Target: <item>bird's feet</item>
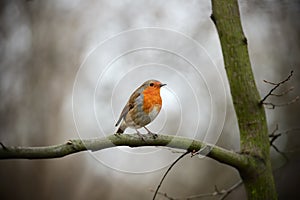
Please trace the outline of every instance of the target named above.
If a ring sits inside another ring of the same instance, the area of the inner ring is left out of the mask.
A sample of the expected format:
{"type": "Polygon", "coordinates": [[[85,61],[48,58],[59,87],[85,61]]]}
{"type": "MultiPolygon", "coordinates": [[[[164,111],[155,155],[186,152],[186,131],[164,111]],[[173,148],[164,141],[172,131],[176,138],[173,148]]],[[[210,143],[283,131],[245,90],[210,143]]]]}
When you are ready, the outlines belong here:
{"type": "Polygon", "coordinates": [[[157,134],[152,132],[148,129],[145,127],[144,127],[147,131],[149,135],[150,135],[155,139],[159,136],[157,134]]]}
{"type": "Polygon", "coordinates": [[[123,133],[119,133],[118,132],[114,133],[115,136],[119,138],[121,137],[119,136],[123,133]]]}
{"type": "Polygon", "coordinates": [[[146,139],[145,141],[145,135],[141,134],[137,129],[136,132],[137,130],[137,134],[145,143],[146,139]]]}
{"type": "Polygon", "coordinates": [[[155,139],[159,136],[155,133],[149,132],[147,133],[149,134],[155,139]]]}

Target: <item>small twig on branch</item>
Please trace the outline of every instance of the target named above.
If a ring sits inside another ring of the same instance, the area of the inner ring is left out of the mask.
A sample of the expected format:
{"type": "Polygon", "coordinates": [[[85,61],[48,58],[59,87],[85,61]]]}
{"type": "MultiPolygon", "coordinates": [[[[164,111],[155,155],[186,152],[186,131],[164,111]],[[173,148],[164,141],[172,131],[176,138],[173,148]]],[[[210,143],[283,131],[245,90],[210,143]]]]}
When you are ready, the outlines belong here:
{"type": "Polygon", "coordinates": [[[280,107],[289,105],[294,103],[298,101],[299,100],[299,96],[296,97],[292,100],[286,103],[282,104],[276,104],[269,102],[263,102],[262,104],[267,106],[268,109],[275,109],[275,107],[280,107]]]}
{"type": "Polygon", "coordinates": [[[282,134],[283,133],[276,133],[279,129],[279,127],[277,123],[276,126],[274,130],[273,130],[271,134],[269,134],[270,142],[270,146],[273,147],[275,151],[281,155],[285,160],[287,162],[289,161],[288,157],[282,152],[280,151],[274,143],[282,134]]]}
{"type": "Polygon", "coordinates": [[[278,148],[274,143],[278,138],[284,134],[294,133],[296,131],[300,130],[300,128],[292,129],[287,130],[287,131],[276,133],[278,130],[278,124],[276,124],[276,128],[273,130],[271,134],[269,134],[270,142],[270,146],[272,146],[276,152],[283,156],[285,159],[287,163],[289,160],[285,153],[286,153],[288,152],[284,152],[278,149],[278,148]]]}
{"type": "Polygon", "coordinates": [[[282,132],[276,133],[279,129],[278,126],[278,124],[276,124],[276,128],[273,130],[271,134],[269,134],[269,138],[271,138],[270,143],[270,145],[274,143],[274,141],[280,137],[281,136],[285,134],[295,133],[295,131],[299,131],[300,129],[300,128],[296,128],[290,129],[287,130],[282,132]]]}
{"type": "Polygon", "coordinates": [[[191,152],[187,151],[180,156],[173,162],[165,173],[156,189],[153,196],[153,200],[155,200],[156,194],[157,196],[158,191],[162,184],[162,183],[169,172],[177,162],[183,158],[185,156],[191,152]]]}
{"type": "Polygon", "coordinates": [[[0,146],[5,150],[7,150],[6,146],[1,142],[0,141],[0,146]]]}
{"type": "Polygon", "coordinates": [[[291,104],[295,102],[300,98],[298,97],[297,97],[291,101],[287,103],[283,104],[279,104],[279,105],[264,101],[270,96],[275,96],[279,97],[284,95],[293,90],[293,87],[292,87],[280,94],[277,94],[273,93],[279,86],[290,80],[290,79],[293,75],[293,71],[291,71],[288,77],[280,82],[276,83],[271,82],[266,80],[262,80],[266,83],[270,84],[274,86],[265,96],[264,98],[260,100],[260,104],[266,105],[268,106],[272,106],[268,108],[274,109],[277,106],[285,106],[291,104]]]}
{"type": "Polygon", "coordinates": [[[269,138],[271,138],[270,143],[271,146],[275,140],[280,136],[281,136],[281,133],[277,134],[276,133],[279,129],[279,127],[277,123],[276,126],[274,130],[273,130],[271,134],[269,134],[269,138]]]}
{"type": "MultiPolygon", "coordinates": [[[[176,197],[178,198],[172,197],[166,193],[162,192],[158,192],[157,194],[158,194],[165,197],[166,199],[173,200],[188,200],[199,199],[207,197],[213,197],[220,196],[220,200],[223,200],[231,193],[236,189],[243,183],[241,179],[240,181],[239,181],[226,190],[219,190],[216,185],[215,187],[215,191],[214,192],[201,194],[188,196],[186,197],[176,197]]],[[[152,191],[154,192],[153,189],[152,191]]]]}
{"type": "Polygon", "coordinates": [[[228,189],[224,191],[224,195],[220,198],[220,200],[224,200],[229,194],[241,185],[242,185],[243,181],[242,183],[242,180],[241,180],[235,184],[228,189]]]}
{"type": "Polygon", "coordinates": [[[289,162],[289,160],[285,153],[279,150],[276,145],[272,144],[271,145],[277,153],[279,153],[285,160],[286,161],[285,164],[289,162]]]}
{"type": "Polygon", "coordinates": [[[273,93],[269,95],[280,97],[290,92],[295,88],[293,87],[291,87],[281,93],[277,94],[273,93]]]}
{"type": "Polygon", "coordinates": [[[291,71],[288,77],[282,81],[278,83],[274,83],[266,80],[262,80],[265,81],[263,82],[276,86],[272,88],[269,92],[260,102],[261,103],[263,103],[271,94],[272,96],[272,92],[275,90],[281,85],[288,81],[289,81],[293,74],[293,71],[291,71]]]}

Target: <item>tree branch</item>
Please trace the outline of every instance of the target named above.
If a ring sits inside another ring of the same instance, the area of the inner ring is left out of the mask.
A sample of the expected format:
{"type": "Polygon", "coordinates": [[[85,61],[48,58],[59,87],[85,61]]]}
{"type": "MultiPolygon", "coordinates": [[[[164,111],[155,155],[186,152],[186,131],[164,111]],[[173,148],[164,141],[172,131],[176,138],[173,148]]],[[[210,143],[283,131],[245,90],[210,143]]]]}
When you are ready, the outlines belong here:
{"type": "Polygon", "coordinates": [[[207,156],[220,162],[236,168],[244,168],[248,166],[249,160],[247,156],[239,154],[235,152],[224,149],[223,148],[204,143],[200,141],[177,136],[165,135],[160,135],[155,139],[150,136],[145,135],[145,141],[141,140],[137,134],[123,134],[118,136],[114,135],[110,135],[102,138],[88,139],[81,140],[79,139],[70,140],[63,144],[40,147],[18,147],[1,145],[0,152],[0,159],[41,159],[58,158],[79,152],[89,150],[94,151],[121,146],[137,147],[146,146],[166,146],[172,148],[183,149],[192,152],[198,151],[203,147],[211,149],[207,156]]]}

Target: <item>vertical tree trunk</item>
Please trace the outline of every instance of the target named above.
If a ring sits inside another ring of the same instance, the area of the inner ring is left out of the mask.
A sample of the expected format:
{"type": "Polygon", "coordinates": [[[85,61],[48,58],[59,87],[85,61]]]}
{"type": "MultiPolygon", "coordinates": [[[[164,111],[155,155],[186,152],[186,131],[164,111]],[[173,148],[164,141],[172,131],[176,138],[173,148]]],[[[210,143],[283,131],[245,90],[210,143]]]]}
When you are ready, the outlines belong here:
{"type": "Polygon", "coordinates": [[[247,40],[244,35],[242,28],[237,0],[212,0],[212,7],[213,13],[211,17],[216,26],[221,43],[225,67],[230,85],[231,92],[234,106],[238,121],[241,141],[241,153],[247,156],[251,162],[251,166],[246,169],[238,169],[243,180],[247,194],[249,200],[254,199],[277,199],[270,160],[270,149],[265,111],[262,105],[259,104],[260,98],[254,79],[249,58],[247,44],[247,40]]]}

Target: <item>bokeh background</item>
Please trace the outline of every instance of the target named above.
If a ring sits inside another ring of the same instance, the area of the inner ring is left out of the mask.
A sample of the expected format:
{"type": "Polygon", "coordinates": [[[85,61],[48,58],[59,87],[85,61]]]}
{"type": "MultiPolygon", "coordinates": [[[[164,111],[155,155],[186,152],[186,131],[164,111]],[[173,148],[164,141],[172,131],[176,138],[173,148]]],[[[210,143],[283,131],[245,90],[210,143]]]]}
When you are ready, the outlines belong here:
{"type": "MultiPolygon", "coordinates": [[[[106,0],[96,1],[62,0],[44,1],[30,0],[26,1],[2,0],[0,4],[0,115],[0,141],[7,145],[41,146],[61,143],[72,138],[86,138],[102,136],[113,133],[115,120],[131,92],[146,79],[157,78],[169,85],[162,92],[165,105],[158,119],[150,126],[152,130],[167,134],[174,134],[202,139],[207,138],[208,120],[211,116],[213,108],[218,108],[217,120],[211,127],[215,132],[217,145],[234,150],[239,150],[239,139],[237,126],[223,64],[219,40],[214,26],[209,17],[211,13],[211,4],[210,0],[188,1],[128,1],[106,0]],[[174,37],[155,37],[147,31],[143,34],[132,35],[120,40],[114,40],[99,48],[99,44],[120,32],[144,27],[157,27],[174,30],[189,36],[201,44],[202,50],[197,49],[178,36],[179,40],[174,41],[174,37]],[[187,55],[192,60],[198,57],[201,61],[194,62],[203,76],[198,76],[192,67],[175,56],[159,50],[143,50],[124,56],[112,64],[110,70],[105,70],[108,62],[125,50],[130,50],[143,40],[155,46],[167,44],[166,48],[187,55]],[[218,97],[211,98],[208,87],[212,87],[213,93],[224,80],[226,97],[220,92],[218,97]],[[222,125],[222,132],[218,133],[218,125],[222,125]],[[212,61],[207,61],[206,50],[212,61]],[[215,73],[216,67],[220,74],[215,73]],[[99,78],[103,71],[103,77],[99,78]]],[[[125,148],[117,148],[95,153],[84,152],[58,159],[44,160],[6,160],[0,162],[0,189],[1,199],[150,199],[153,194],[150,190],[155,188],[170,161],[179,155],[166,150],[142,149],[138,151],[125,148]],[[145,170],[156,161],[160,167],[154,166],[149,170],[145,170]],[[110,161],[109,165],[100,161],[110,161]]],[[[300,2],[296,0],[271,0],[249,1],[239,0],[244,33],[247,37],[252,66],[260,93],[264,96],[270,89],[270,85],[263,83],[264,79],[276,82],[282,80],[294,69],[294,75],[291,81],[279,89],[280,93],[293,86],[295,90],[282,97],[269,99],[275,103],[285,103],[300,94],[300,75],[299,65],[300,41],[299,32],[300,2]]],[[[270,133],[279,124],[279,132],[293,130],[276,141],[276,146],[289,156],[289,163],[280,155],[272,150],[272,157],[276,184],[280,199],[296,199],[300,196],[297,188],[300,178],[298,171],[300,166],[299,151],[299,103],[267,111],[270,133]]],[[[186,157],[176,165],[163,184],[160,190],[174,197],[181,197],[214,191],[215,184],[221,189],[228,188],[239,180],[239,175],[235,170],[208,158],[186,157]]],[[[229,195],[228,199],[242,199],[246,196],[242,186],[229,195]]]]}

